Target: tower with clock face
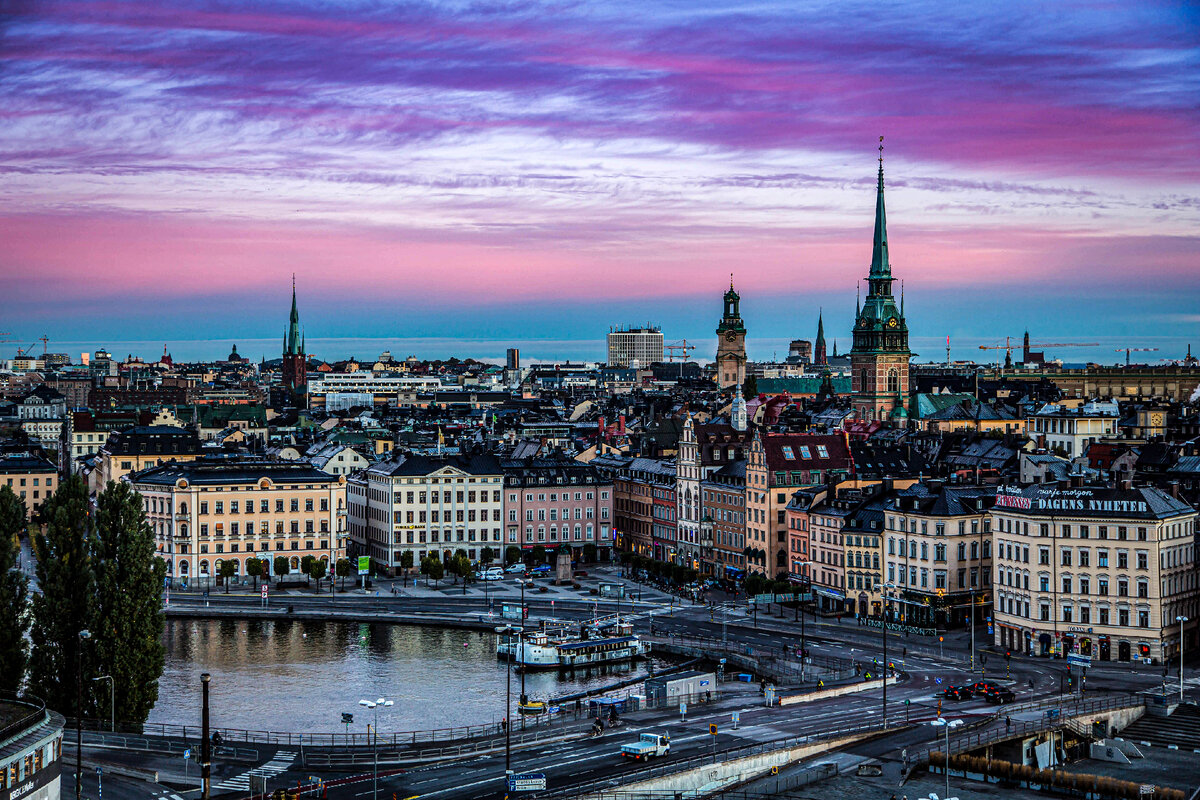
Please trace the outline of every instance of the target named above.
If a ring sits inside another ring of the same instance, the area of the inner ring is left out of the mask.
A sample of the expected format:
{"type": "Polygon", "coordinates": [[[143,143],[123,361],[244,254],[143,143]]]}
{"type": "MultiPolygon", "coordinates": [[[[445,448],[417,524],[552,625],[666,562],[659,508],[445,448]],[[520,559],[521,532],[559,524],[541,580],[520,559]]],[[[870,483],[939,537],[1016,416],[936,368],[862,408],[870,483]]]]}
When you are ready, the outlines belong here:
{"type": "Polygon", "coordinates": [[[903,311],[903,296],[898,309],[892,290],[893,279],[889,262],[885,213],[882,151],[881,147],[871,268],[867,278],[868,294],[858,311],[853,334],[853,347],[851,351],[853,406],[859,419],[904,422],[907,416],[910,353],[907,327],[903,311]]]}
{"type": "Polygon", "coordinates": [[[724,295],[723,317],[716,330],[718,341],[716,357],[716,378],[719,388],[726,389],[744,384],[746,370],[746,360],[745,343],[746,330],[739,311],[740,297],[734,289],[731,278],[730,288],[724,295]]]}

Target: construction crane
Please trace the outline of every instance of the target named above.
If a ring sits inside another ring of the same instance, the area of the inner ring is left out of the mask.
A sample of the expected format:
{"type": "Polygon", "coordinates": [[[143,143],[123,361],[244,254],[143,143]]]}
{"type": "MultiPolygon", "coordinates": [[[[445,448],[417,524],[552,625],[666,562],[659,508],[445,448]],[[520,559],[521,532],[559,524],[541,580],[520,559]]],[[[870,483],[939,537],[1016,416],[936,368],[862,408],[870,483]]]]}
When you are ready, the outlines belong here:
{"type": "Polygon", "coordinates": [[[690,353],[696,349],[696,345],[691,345],[684,339],[664,346],[664,350],[667,351],[667,361],[672,362],[677,360],[685,362],[689,359],[690,353]]]}
{"type": "Polygon", "coordinates": [[[1018,344],[1012,344],[1012,337],[1005,337],[1005,343],[1001,345],[980,345],[978,349],[985,350],[1005,350],[1009,359],[1013,350],[1022,350],[1027,347],[1029,348],[1038,347],[1042,348],[1063,347],[1086,347],[1099,346],[1099,343],[1054,343],[1032,342],[1027,344],[1023,341],[1018,344]]]}
{"type": "Polygon", "coordinates": [[[1149,348],[1117,348],[1114,352],[1124,352],[1126,355],[1126,360],[1125,365],[1130,366],[1130,352],[1156,352],[1160,349],[1151,347],[1149,348]]]}

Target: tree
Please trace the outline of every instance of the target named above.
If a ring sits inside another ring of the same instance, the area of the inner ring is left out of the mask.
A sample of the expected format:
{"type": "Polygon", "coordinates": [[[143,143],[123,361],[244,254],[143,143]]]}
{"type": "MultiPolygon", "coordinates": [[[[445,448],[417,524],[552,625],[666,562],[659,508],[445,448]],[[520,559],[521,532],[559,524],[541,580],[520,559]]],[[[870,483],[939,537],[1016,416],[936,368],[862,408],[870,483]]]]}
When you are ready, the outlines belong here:
{"type": "Polygon", "coordinates": [[[427,556],[421,559],[419,571],[420,574],[426,576],[426,586],[429,586],[429,580],[430,568],[429,566],[431,559],[427,556]]]}
{"type": "Polygon", "coordinates": [[[534,547],[531,554],[533,562],[537,564],[545,563],[547,552],[545,547],[539,544],[534,547]]]}
{"type": "Polygon", "coordinates": [[[504,560],[506,566],[510,566],[520,560],[521,560],[522,554],[521,548],[514,545],[510,545],[505,550],[504,560]]]}
{"type": "Polygon", "coordinates": [[[289,573],[290,569],[288,558],[284,556],[276,556],[273,563],[274,571],[277,579],[281,586],[284,577],[289,573]]]}
{"type": "Polygon", "coordinates": [[[451,559],[451,569],[456,578],[461,578],[463,585],[463,593],[465,596],[468,579],[472,572],[472,565],[469,558],[464,551],[460,551],[451,559]]]}
{"type": "Polygon", "coordinates": [[[22,684],[28,660],[28,647],[25,636],[30,624],[28,609],[28,589],[25,574],[16,568],[20,549],[19,534],[26,524],[26,513],[24,501],[15,495],[8,486],[0,487],[0,691],[16,692],[22,684]]]}
{"type": "Polygon", "coordinates": [[[413,552],[410,550],[404,550],[401,555],[401,566],[404,571],[405,584],[403,585],[407,586],[408,575],[413,566],[414,558],[413,552]]]}
{"type": "Polygon", "coordinates": [[[485,565],[490,564],[494,561],[494,554],[492,548],[484,546],[480,551],[480,555],[479,559],[480,563],[485,565]]]}
{"type": "Polygon", "coordinates": [[[222,559],[220,561],[218,573],[225,587],[225,593],[229,593],[229,580],[236,575],[236,566],[232,559],[222,559]]]}
{"type": "MultiPolygon", "coordinates": [[[[346,558],[339,558],[335,565],[336,575],[342,579],[341,587],[344,592],[344,580],[352,574],[354,568],[352,562],[346,558]]],[[[411,553],[407,551],[405,552],[411,567],[411,553]]]]}
{"type": "Polygon", "coordinates": [[[317,559],[311,564],[311,573],[313,577],[317,582],[319,586],[321,580],[325,577],[328,568],[328,564],[327,560],[317,559]]]}
{"type": "Polygon", "coordinates": [[[743,398],[748,401],[757,397],[758,393],[757,380],[755,376],[751,375],[747,375],[743,384],[743,398]]]}
{"type": "Polygon", "coordinates": [[[313,565],[316,560],[314,556],[310,555],[306,555],[301,558],[300,564],[301,572],[305,575],[307,584],[312,575],[312,569],[313,565]]]}
{"type": "Polygon", "coordinates": [[[81,671],[86,685],[90,686],[92,658],[79,636],[91,623],[91,613],[96,596],[96,585],[92,555],[94,548],[94,532],[88,512],[88,490],[80,477],[73,476],[60,484],[59,489],[42,505],[46,528],[35,537],[36,575],[41,591],[32,598],[31,653],[28,689],[54,709],[70,717],[88,709],[78,707],[76,692],[77,677],[81,671]]]}
{"type": "Polygon", "coordinates": [[[254,580],[254,592],[258,589],[257,584],[259,577],[263,575],[266,565],[264,561],[258,558],[247,558],[245,565],[245,570],[247,575],[251,576],[254,580]]]}
{"type": "Polygon", "coordinates": [[[434,588],[437,588],[437,584],[444,576],[445,571],[443,561],[436,557],[429,558],[428,572],[428,576],[434,580],[434,588]]]}
{"type": "Polygon", "coordinates": [[[597,559],[597,548],[595,544],[591,543],[586,543],[583,548],[583,560],[587,563],[596,563],[597,559]]]}
{"type": "MultiPolygon", "coordinates": [[[[139,724],[146,720],[158,697],[158,684],[165,662],[165,652],[162,640],[165,618],[162,601],[167,564],[157,555],[153,531],[145,518],[143,498],[126,483],[110,482],[97,499],[95,517],[95,552],[96,595],[93,610],[93,645],[97,672],[113,676],[116,719],[139,724]]],[[[110,711],[104,692],[97,692],[96,708],[110,711]]],[[[222,561],[221,575],[228,577],[236,567],[229,559],[222,561]]]]}

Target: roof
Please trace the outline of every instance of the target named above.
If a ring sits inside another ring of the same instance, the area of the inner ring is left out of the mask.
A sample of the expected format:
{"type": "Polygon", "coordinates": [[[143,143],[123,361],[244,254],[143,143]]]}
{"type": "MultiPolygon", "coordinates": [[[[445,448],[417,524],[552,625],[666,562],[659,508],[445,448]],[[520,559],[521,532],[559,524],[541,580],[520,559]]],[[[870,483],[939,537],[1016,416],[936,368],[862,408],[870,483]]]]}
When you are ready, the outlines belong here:
{"type": "Polygon", "coordinates": [[[816,434],[769,434],[762,435],[761,441],[765,454],[768,471],[824,470],[833,469],[851,470],[852,466],[851,454],[845,437],[838,435],[816,434]]]}
{"type": "Polygon", "coordinates": [[[193,430],[172,426],[158,425],[156,426],[136,426],[111,434],[104,447],[105,451],[115,455],[156,454],[195,454],[201,452],[202,448],[197,434],[193,430]]]}
{"type": "Polygon", "coordinates": [[[57,471],[57,467],[46,458],[25,452],[11,453],[0,454],[0,473],[6,474],[21,473],[53,473],[57,471]]]}
{"type": "Polygon", "coordinates": [[[1188,474],[1195,475],[1200,474],[1200,456],[1184,456],[1179,458],[1175,465],[1168,469],[1168,473],[1175,474],[1188,474]]]}
{"type": "Polygon", "coordinates": [[[500,462],[495,456],[488,454],[449,454],[441,455],[415,454],[401,454],[394,458],[378,463],[366,470],[370,473],[391,477],[406,476],[425,476],[447,467],[472,475],[499,475],[502,471],[500,462]]]}
{"type": "Polygon", "coordinates": [[[324,483],[337,482],[339,478],[323,472],[301,461],[275,461],[263,459],[221,459],[217,458],[183,462],[171,462],[134,473],[129,476],[129,481],[136,484],[173,485],[180,480],[185,480],[192,484],[251,484],[265,478],[276,484],[287,483],[324,483]]]}
{"type": "Polygon", "coordinates": [[[915,483],[910,487],[898,491],[890,504],[892,508],[903,511],[908,510],[917,511],[924,515],[935,516],[958,516],[981,513],[992,506],[996,492],[996,487],[973,484],[959,485],[936,482],[915,483]]]}
{"type": "MultiPolygon", "coordinates": [[[[773,378],[759,378],[756,385],[758,391],[763,394],[771,395],[787,393],[794,395],[819,395],[823,379],[819,376],[807,377],[773,378]]],[[[836,393],[840,395],[849,395],[852,391],[852,384],[850,376],[831,376],[831,383],[836,393]]]]}
{"type": "Polygon", "coordinates": [[[1024,488],[1002,486],[997,496],[996,507],[1003,508],[1006,512],[1039,516],[1048,515],[1105,519],[1162,519],[1196,512],[1191,506],[1154,487],[1138,487],[1127,489],[1117,489],[1105,487],[1076,487],[1062,488],[1056,485],[1037,484],[1024,488]]]}

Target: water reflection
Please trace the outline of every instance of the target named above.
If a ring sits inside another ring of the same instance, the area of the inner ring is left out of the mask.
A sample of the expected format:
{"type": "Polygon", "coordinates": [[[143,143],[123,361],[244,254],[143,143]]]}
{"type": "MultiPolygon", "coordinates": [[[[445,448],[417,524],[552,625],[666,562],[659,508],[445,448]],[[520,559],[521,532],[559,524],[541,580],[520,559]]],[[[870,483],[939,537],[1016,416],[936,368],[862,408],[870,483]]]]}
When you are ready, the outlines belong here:
{"type": "MultiPolygon", "coordinates": [[[[396,706],[380,714],[380,731],[443,728],[494,722],[503,716],[506,670],[496,659],[494,633],[385,625],[277,620],[168,620],[165,631],[166,663],[157,703],[149,721],[199,724],[200,673],[211,673],[210,699],[213,726],[262,730],[342,731],[341,714],[348,711],[356,716],[350,731],[364,731],[369,716],[357,701],[387,696],[396,706]]],[[[538,700],[647,673],[647,662],[568,673],[529,673],[525,678],[528,695],[538,700]]],[[[519,690],[520,675],[512,675],[514,708],[519,690]]]]}

